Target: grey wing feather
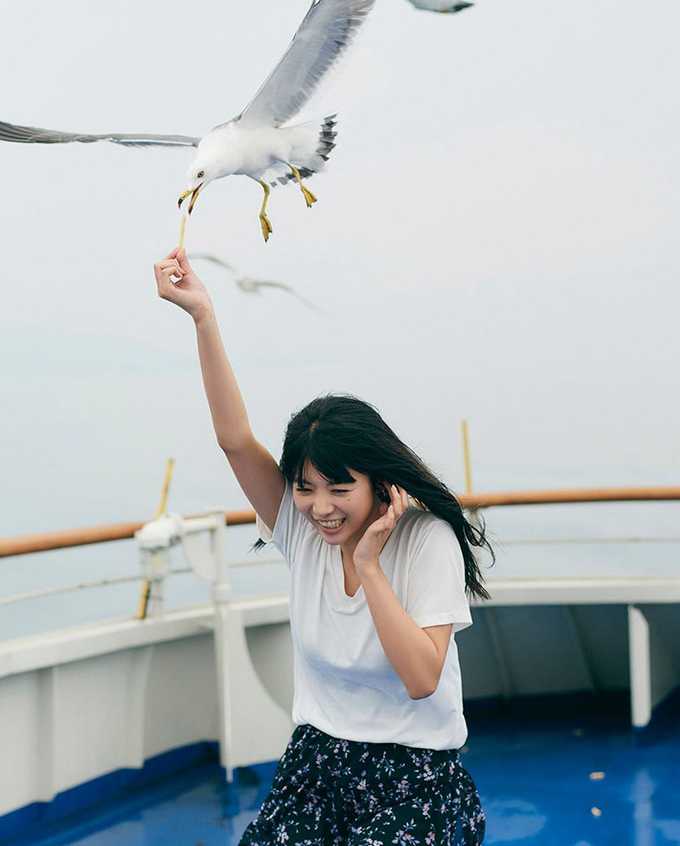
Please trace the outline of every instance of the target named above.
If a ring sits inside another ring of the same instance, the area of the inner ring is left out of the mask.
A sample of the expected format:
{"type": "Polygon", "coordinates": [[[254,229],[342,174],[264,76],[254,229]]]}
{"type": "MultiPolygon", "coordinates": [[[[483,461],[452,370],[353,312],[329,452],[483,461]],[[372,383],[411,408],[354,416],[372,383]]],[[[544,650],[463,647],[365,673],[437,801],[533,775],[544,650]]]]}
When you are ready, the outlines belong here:
{"type": "Polygon", "coordinates": [[[261,124],[280,125],[294,116],[311,96],[324,74],[348,45],[376,0],[314,0],[286,52],[239,118],[245,124],[257,125],[261,124]]]}
{"type": "Polygon", "coordinates": [[[237,271],[235,267],[227,262],[211,254],[199,253],[191,253],[186,256],[192,261],[195,260],[203,260],[211,262],[226,269],[235,275],[237,271]]]}
{"type": "Polygon", "coordinates": [[[292,295],[308,307],[319,314],[325,314],[315,304],[298,292],[288,284],[271,280],[254,280],[256,285],[260,287],[269,287],[278,288],[292,295]]]}
{"type": "Polygon", "coordinates": [[[197,146],[201,139],[179,135],[168,135],[141,133],[135,134],[81,134],[56,131],[35,127],[16,125],[0,121],[0,140],[19,143],[42,143],[47,144],[77,142],[86,143],[101,141],[106,141],[132,147],[153,146],[197,146]]]}

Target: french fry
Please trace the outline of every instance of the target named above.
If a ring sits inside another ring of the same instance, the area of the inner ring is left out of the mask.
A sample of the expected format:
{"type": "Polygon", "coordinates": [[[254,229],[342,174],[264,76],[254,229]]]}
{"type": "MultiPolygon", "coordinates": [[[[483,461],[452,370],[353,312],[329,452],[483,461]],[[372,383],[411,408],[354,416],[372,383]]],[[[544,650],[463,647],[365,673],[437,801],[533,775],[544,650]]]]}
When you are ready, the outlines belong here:
{"type": "Polygon", "coordinates": [[[182,249],[184,245],[185,228],[186,228],[187,215],[186,214],[182,216],[178,248],[182,249]]]}

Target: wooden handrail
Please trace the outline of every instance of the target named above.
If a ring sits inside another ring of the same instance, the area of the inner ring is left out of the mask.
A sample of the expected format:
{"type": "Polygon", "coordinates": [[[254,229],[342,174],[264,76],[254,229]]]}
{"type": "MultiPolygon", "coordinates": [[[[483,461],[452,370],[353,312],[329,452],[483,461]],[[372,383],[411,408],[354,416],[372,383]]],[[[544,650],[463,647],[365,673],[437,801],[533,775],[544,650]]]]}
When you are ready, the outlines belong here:
{"type": "Polygon", "coordinates": [[[483,508],[497,506],[540,504],[559,504],[597,502],[680,500],[680,486],[657,487],[615,487],[508,492],[490,493],[476,493],[468,495],[458,495],[458,499],[465,508],[483,508]]]}
{"type": "MultiPolygon", "coordinates": [[[[464,494],[457,497],[465,509],[515,505],[558,504],[597,502],[680,500],[680,487],[630,487],[614,488],[601,488],[464,494]]],[[[132,538],[146,521],[87,527],[0,539],[0,558],[84,545],[132,538]]],[[[251,510],[225,512],[226,525],[242,525],[255,523],[255,512],[251,510]]]]}
{"type": "MultiPolygon", "coordinates": [[[[111,524],[64,530],[0,539],[0,557],[4,557],[119,540],[130,539],[148,521],[111,524]]],[[[225,512],[226,525],[243,525],[255,522],[255,512],[251,510],[225,512]]],[[[205,515],[189,515],[192,517],[205,515]]]]}

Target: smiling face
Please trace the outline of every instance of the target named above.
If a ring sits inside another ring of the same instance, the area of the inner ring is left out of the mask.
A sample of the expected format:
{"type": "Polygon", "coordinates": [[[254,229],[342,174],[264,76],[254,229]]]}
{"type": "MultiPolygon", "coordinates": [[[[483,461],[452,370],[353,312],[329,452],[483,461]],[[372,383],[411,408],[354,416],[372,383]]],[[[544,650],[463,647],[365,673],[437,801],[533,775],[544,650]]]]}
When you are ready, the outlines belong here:
{"type": "Polygon", "coordinates": [[[366,530],[380,515],[380,502],[368,476],[352,470],[348,471],[354,481],[337,483],[329,480],[318,472],[314,466],[307,462],[304,467],[302,478],[293,484],[293,495],[295,506],[314,527],[325,541],[332,545],[340,545],[342,549],[352,552],[366,530]]]}

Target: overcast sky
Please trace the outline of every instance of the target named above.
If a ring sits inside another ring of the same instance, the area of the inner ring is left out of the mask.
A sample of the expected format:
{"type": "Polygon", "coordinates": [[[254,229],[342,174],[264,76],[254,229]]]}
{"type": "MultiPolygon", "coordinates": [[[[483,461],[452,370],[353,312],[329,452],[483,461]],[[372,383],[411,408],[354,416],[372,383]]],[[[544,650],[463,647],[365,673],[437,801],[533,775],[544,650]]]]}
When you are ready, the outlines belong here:
{"type": "MultiPolygon", "coordinates": [[[[571,0],[482,0],[458,16],[419,13],[404,0],[379,0],[352,54],[303,118],[339,111],[339,136],[326,173],[309,182],[320,201],[309,211],[296,187],[274,190],[268,208],[275,232],[265,246],[258,223],[261,188],[243,176],[217,181],[201,195],[187,231],[188,249],[215,253],[247,272],[291,283],[327,313],[321,318],[284,293],[245,294],[217,267],[202,265],[259,437],[278,455],[284,423],[293,410],[323,391],[352,391],[377,405],[396,430],[455,488],[463,487],[459,426],[464,417],[470,421],[475,486],[478,490],[678,483],[680,468],[680,309],[678,296],[678,6],[676,0],[571,0]]],[[[239,508],[245,504],[215,446],[200,385],[190,319],[156,297],[151,264],[175,245],[181,220],[175,204],[193,153],[186,150],[127,150],[110,144],[49,146],[0,144],[2,277],[0,320],[2,536],[145,517],[155,510],[167,456],[178,461],[170,506],[191,513],[217,503],[239,508]]],[[[285,48],[307,8],[307,0],[208,0],[4,1],[0,6],[0,120],[65,130],[175,132],[197,136],[241,111],[285,48]]]]}

